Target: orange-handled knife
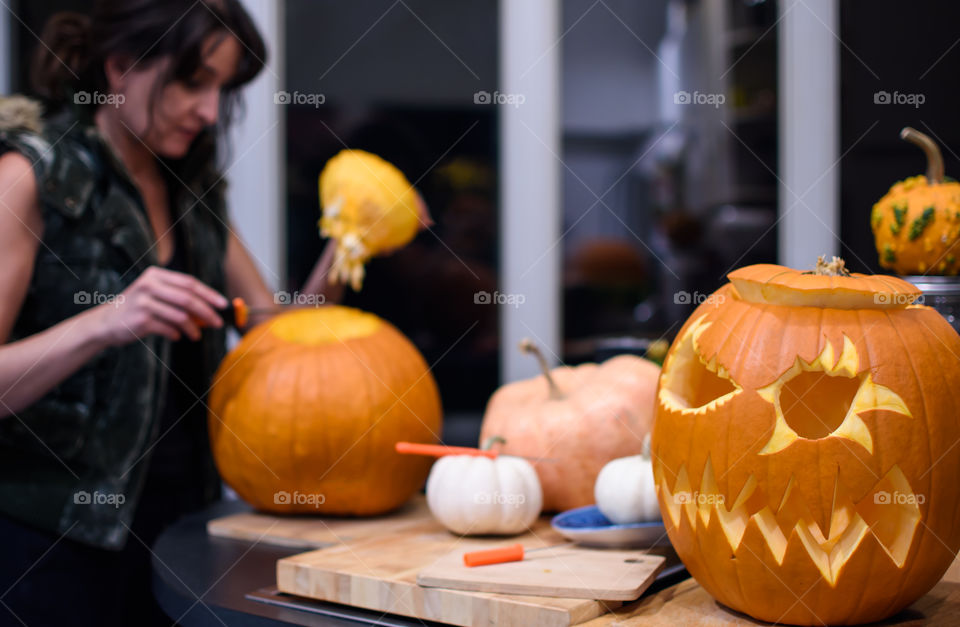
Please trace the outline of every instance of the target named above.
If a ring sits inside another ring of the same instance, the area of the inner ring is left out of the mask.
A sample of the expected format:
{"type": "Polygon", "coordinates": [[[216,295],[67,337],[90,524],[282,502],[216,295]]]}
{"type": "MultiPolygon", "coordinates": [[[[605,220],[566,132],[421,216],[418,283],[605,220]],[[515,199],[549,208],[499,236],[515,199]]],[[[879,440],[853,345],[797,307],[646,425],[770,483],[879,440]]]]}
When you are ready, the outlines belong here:
{"type": "Polygon", "coordinates": [[[463,559],[465,566],[472,567],[517,561],[522,561],[527,553],[531,553],[542,550],[563,547],[572,545],[574,543],[571,542],[526,550],[521,543],[508,546],[469,552],[463,554],[463,559]]]}
{"type": "MultiPolygon", "coordinates": [[[[439,457],[453,455],[461,455],[480,456],[495,459],[501,454],[498,450],[477,448],[415,443],[399,441],[395,445],[396,452],[403,454],[413,454],[439,457]]],[[[554,458],[545,458],[511,455],[513,457],[518,457],[533,462],[556,462],[554,458]]]]}
{"type": "MultiPolygon", "coordinates": [[[[231,325],[239,330],[243,330],[249,323],[250,316],[254,315],[280,313],[286,309],[281,306],[254,308],[250,308],[242,298],[237,297],[232,299],[226,307],[215,310],[222,319],[225,325],[231,325]]],[[[206,322],[194,316],[190,316],[193,322],[202,328],[207,326],[206,322]]]]}
{"type": "Polygon", "coordinates": [[[448,446],[407,442],[396,442],[395,449],[398,453],[407,454],[414,454],[438,457],[450,455],[463,455],[482,456],[494,459],[498,458],[499,452],[491,449],[485,450],[477,448],[448,446]]]}

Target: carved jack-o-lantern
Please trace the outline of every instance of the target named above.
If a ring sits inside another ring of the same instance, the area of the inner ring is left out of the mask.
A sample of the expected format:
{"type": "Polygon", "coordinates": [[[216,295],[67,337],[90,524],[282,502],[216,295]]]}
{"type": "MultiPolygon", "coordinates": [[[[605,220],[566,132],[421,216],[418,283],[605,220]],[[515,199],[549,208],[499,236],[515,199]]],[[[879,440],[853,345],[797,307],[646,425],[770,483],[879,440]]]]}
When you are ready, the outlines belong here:
{"type": "Polygon", "coordinates": [[[697,309],[680,332],[664,363],[652,440],[654,471],[663,519],[674,547],[697,581],[723,604],[763,620],[801,624],[857,623],[885,618],[915,601],[938,581],[960,548],[960,337],[935,310],[912,303],[920,294],[912,285],[893,277],[848,274],[838,259],[809,274],[774,265],[749,266],[729,274],[730,282],[697,309]]]}

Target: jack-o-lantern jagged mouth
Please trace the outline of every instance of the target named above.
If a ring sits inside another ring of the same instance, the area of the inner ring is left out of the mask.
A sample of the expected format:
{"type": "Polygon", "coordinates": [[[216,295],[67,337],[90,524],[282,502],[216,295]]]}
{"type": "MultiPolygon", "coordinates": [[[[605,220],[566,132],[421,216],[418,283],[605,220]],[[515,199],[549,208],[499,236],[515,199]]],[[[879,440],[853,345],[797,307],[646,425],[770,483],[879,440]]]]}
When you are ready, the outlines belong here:
{"type": "Polygon", "coordinates": [[[735,560],[745,534],[751,526],[762,535],[770,552],[778,565],[783,565],[785,556],[801,547],[831,586],[835,585],[844,567],[860,546],[872,540],[879,544],[899,569],[904,566],[921,519],[920,506],[924,501],[923,496],[914,494],[903,472],[896,465],[856,504],[845,496],[845,488],[837,475],[834,501],[826,532],[815,520],[791,478],[775,511],[753,475],[748,478],[731,506],[718,488],[711,462],[708,457],[698,489],[691,481],[685,465],[678,470],[672,490],[667,484],[665,470],[659,462],[656,474],[660,479],[656,487],[668,529],[681,527],[684,518],[693,530],[706,529],[713,519],[720,526],[735,560]]]}

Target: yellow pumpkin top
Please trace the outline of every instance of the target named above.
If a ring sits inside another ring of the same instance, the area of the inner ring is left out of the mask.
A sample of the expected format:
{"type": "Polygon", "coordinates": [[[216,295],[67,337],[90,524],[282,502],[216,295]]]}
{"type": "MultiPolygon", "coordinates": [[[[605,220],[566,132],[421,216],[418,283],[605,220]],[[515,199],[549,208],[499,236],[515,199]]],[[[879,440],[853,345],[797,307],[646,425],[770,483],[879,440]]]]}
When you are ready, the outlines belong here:
{"type": "Polygon", "coordinates": [[[896,277],[884,275],[868,275],[846,271],[843,260],[836,257],[829,263],[821,256],[814,271],[803,271],[772,264],[758,264],[744,267],[727,274],[739,298],[749,302],[790,306],[805,306],[840,309],[903,309],[913,304],[921,296],[921,291],[914,285],[896,277]]]}
{"type": "Polygon", "coordinates": [[[928,158],[928,174],[907,178],[894,184],[885,196],[874,205],[871,214],[871,224],[881,265],[900,274],[925,274],[956,275],[960,269],[958,258],[960,251],[956,246],[960,238],[960,183],[952,180],[944,180],[942,157],[935,143],[927,136],[908,127],[901,132],[901,137],[922,147],[928,158]]]}
{"type": "Polygon", "coordinates": [[[322,236],[336,239],[337,248],[330,274],[335,281],[348,282],[356,291],[361,288],[364,275],[364,264],[374,255],[407,245],[417,233],[420,222],[418,208],[419,202],[415,189],[396,167],[376,155],[360,150],[343,150],[327,162],[319,178],[319,191],[322,213],[319,224],[322,236]]]}

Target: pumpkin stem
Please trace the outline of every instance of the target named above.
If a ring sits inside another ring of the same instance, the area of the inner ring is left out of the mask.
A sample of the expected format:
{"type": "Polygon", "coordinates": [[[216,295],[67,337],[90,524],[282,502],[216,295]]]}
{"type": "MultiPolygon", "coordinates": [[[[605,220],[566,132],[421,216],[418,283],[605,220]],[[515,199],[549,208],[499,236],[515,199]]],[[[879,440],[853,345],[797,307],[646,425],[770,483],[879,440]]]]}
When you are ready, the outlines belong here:
{"type": "Polygon", "coordinates": [[[480,450],[490,450],[494,444],[499,444],[503,445],[506,444],[506,439],[499,435],[492,435],[485,440],[480,447],[480,450]]]}
{"type": "Polygon", "coordinates": [[[519,346],[520,350],[526,353],[531,354],[537,359],[542,372],[546,379],[549,387],[549,394],[551,399],[560,399],[564,396],[551,375],[549,366],[542,352],[536,344],[528,338],[525,338],[520,341],[519,346]]]}
{"type": "Polygon", "coordinates": [[[833,256],[831,261],[827,262],[824,255],[819,255],[816,266],[812,274],[823,276],[850,276],[850,272],[845,267],[845,262],[841,257],[833,256]]]}
{"type": "Polygon", "coordinates": [[[927,160],[927,168],[926,177],[930,185],[934,185],[942,183],[944,178],[944,164],[941,152],[939,148],[933,139],[927,135],[911,127],[904,127],[900,134],[901,138],[914,144],[921,148],[925,153],[927,160]]]}

